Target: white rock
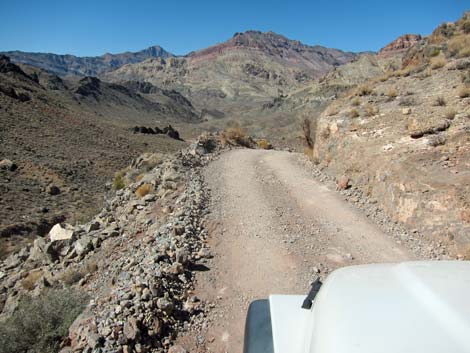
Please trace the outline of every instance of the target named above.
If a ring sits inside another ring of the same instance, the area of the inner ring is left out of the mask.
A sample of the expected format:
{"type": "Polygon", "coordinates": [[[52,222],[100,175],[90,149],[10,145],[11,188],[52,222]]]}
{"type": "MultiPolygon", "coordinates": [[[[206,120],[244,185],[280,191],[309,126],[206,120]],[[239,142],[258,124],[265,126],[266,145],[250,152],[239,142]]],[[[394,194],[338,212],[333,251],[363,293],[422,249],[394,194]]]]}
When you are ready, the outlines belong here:
{"type": "Polygon", "coordinates": [[[67,240],[72,238],[75,232],[71,229],[64,228],[59,224],[55,224],[49,233],[50,241],[52,242],[62,240],[67,240]]]}

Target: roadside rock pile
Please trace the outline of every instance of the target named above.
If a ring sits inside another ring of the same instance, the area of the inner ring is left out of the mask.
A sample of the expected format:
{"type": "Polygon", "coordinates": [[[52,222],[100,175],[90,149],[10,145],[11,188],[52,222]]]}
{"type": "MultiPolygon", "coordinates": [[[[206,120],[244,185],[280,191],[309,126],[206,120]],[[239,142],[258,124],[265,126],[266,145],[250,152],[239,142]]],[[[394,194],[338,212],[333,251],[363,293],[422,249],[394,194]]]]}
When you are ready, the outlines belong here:
{"type": "Polygon", "coordinates": [[[210,161],[221,149],[218,137],[211,135],[204,135],[190,147],[170,157],[162,158],[146,155],[135,160],[125,175],[128,184],[108,199],[106,205],[98,215],[87,224],[75,226],[60,224],[54,226],[46,238],[36,238],[33,245],[10,256],[0,264],[0,300],[3,318],[13,313],[22,294],[37,295],[46,287],[59,288],[69,286],[85,291],[91,299],[86,309],[75,321],[69,331],[69,338],[63,345],[62,352],[162,352],[168,350],[176,334],[204,325],[205,304],[192,293],[194,271],[201,267],[211,255],[206,243],[207,232],[204,228],[207,195],[199,169],[210,161]]]}

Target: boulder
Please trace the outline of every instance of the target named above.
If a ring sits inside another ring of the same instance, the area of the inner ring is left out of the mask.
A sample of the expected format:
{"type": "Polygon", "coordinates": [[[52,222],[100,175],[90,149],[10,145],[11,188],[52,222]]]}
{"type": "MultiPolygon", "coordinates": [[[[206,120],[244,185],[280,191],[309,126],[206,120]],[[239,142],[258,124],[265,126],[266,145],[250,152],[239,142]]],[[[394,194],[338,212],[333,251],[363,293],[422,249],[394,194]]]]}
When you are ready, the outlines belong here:
{"type": "Polygon", "coordinates": [[[57,195],[61,193],[61,192],[60,188],[54,185],[49,185],[46,190],[48,194],[53,195],[57,195]]]}
{"type": "Polygon", "coordinates": [[[349,188],[350,186],[350,181],[349,177],[345,176],[343,176],[339,178],[337,182],[337,188],[340,190],[345,190],[349,188]]]}
{"type": "Polygon", "coordinates": [[[180,248],[176,250],[176,262],[180,263],[184,265],[188,263],[189,261],[189,257],[190,255],[188,250],[184,248],[180,248]]]}
{"type": "Polygon", "coordinates": [[[93,244],[92,239],[89,235],[84,235],[75,242],[75,246],[74,247],[75,251],[78,256],[85,254],[92,250],[93,250],[93,244]]]}
{"type": "Polygon", "coordinates": [[[172,301],[165,297],[164,297],[157,299],[157,307],[166,313],[169,314],[174,310],[174,305],[172,301]]]}
{"type": "Polygon", "coordinates": [[[50,241],[52,242],[64,240],[73,240],[73,239],[75,235],[73,228],[67,224],[64,228],[59,222],[58,224],[54,225],[50,231],[49,234],[50,241]]]}
{"type": "Polygon", "coordinates": [[[85,230],[88,234],[89,233],[93,231],[99,230],[101,226],[100,222],[96,221],[92,221],[94,222],[90,222],[85,228],[85,230]]]}
{"type": "Polygon", "coordinates": [[[0,161],[0,169],[3,170],[14,171],[17,169],[17,165],[10,160],[8,159],[4,159],[0,161]]]}

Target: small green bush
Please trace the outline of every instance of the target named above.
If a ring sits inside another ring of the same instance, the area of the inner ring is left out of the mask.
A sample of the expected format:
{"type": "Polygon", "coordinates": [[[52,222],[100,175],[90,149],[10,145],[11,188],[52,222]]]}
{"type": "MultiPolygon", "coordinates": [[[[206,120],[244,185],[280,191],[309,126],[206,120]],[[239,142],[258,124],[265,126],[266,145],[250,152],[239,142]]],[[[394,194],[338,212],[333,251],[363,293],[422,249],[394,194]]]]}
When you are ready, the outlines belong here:
{"type": "Polygon", "coordinates": [[[33,297],[26,296],[21,299],[17,308],[11,317],[0,323],[0,353],[42,353],[49,352],[53,353],[59,351],[61,342],[68,334],[68,330],[70,326],[76,318],[83,310],[87,301],[87,297],[79,292],[68,289],[63,290],[53,289],[49,289],[41,294],[39,297],[33,297]]]}
{"type": "Polygon", "coordinates": [[[126,186],[125,184],[124,177],[124,173],[122,172],[117,172],[113,180],[113,186],[114,190],[118,190],[122,189],[126,186]]]}

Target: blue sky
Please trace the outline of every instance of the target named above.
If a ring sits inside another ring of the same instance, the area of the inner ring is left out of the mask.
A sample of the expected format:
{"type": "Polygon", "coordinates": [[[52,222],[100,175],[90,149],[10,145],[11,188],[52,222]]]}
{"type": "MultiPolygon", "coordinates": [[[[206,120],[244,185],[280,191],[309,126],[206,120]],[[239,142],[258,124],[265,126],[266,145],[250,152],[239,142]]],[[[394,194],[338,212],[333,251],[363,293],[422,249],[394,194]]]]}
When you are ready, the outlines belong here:
{"type": "Polygon", "coordinates": [[[401,34],[408,33],[429,34],[439,23],[457,20],[465,10],[470,10],[470,2],[466,0],[399,0],[393,1],[297,0],[240,0],[236,1],[218,0],[205,1],[167,0],[163,1],[85,0],[80,1],[60,0],[0,0],[0,51],[15,50],[66,53],[84,56],[100,55],[106,52],[136,51],[157,44],[176,54],[183,54],[229,39],[234,33],[252,29],[265,31],[270,30],[311,45],[317,44],[352,51],[377,50],[401,34]]]}

